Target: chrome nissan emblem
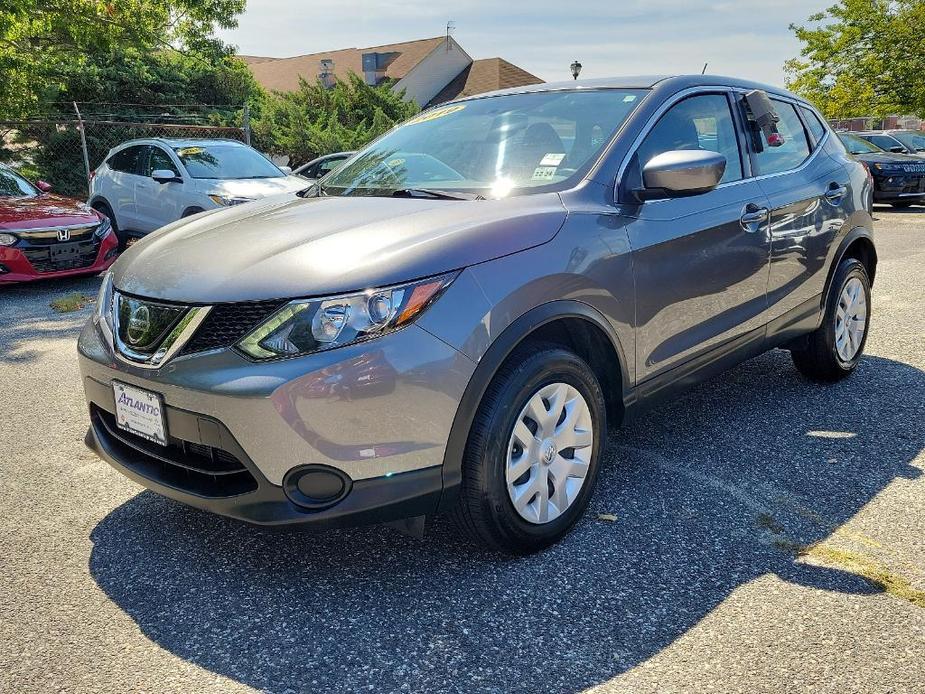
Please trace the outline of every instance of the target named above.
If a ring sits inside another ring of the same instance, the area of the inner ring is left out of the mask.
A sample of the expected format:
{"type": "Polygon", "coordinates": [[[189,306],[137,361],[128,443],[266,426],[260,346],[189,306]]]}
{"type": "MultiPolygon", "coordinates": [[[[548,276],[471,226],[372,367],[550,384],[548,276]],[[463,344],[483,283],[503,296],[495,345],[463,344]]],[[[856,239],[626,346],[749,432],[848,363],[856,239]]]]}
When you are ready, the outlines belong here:
{"type": "Polygon", "coordinates": [[[545,464],[548,465],[552,463],[556,456],[557,452],[555,444],[551,441],[547,441],[543,447],[542,452],[542,459],[545,464]]]}
{"type": "Polygon", "coordinates": [[[144,339],[148,332],[151,324],[149,307],[142,305],[136,305],[132,310],[130,315],[126,333],[127,338],[130,344],[137,345],[144,339]]]}

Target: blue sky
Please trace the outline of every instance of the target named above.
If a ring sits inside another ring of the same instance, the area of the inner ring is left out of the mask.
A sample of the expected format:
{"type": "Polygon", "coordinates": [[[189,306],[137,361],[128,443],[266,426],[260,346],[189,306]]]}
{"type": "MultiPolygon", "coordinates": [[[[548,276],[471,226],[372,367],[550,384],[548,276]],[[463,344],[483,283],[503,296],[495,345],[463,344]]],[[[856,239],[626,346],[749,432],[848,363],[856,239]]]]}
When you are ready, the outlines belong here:
{"type": "Polygon", "coordinates": [[[224,39],[238,46],[241,53],[282,57],[350,47],[362,47],[443,34],[447,19],[456,21],[455,37],[473,58],[503,57],[546,80],[569,79],[568,65],[576,58],[584,65],[582,78],[616,75],[698,72],[709,61],[708,72],[783,84],[782,63],[800,50],[788,27],[791,22],[804,23],[809,15],[832,4],[833,0],[719,0],[712,2],[684,2],[680,0],[547,1],[537,0],[527,3],[470,0],[442,3],[421,0],[305,2],[298,0],[250,0],[238,28],[221,34],[224,39]]]}

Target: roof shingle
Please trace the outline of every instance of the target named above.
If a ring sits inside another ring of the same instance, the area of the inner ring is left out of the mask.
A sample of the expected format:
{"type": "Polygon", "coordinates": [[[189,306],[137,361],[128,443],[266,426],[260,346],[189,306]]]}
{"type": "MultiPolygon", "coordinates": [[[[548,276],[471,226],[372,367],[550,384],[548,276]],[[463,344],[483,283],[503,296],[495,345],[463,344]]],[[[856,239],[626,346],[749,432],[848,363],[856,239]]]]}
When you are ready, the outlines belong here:
{"type": "Polygon", "coordinates": [[[457,98],[479,94],[496,90],[533,84],[542,84],[543,80],[511,63],[499,57],[487,59],[475,60],[445,87],[429,102],[428,106],[437,104],[457,98]]]}

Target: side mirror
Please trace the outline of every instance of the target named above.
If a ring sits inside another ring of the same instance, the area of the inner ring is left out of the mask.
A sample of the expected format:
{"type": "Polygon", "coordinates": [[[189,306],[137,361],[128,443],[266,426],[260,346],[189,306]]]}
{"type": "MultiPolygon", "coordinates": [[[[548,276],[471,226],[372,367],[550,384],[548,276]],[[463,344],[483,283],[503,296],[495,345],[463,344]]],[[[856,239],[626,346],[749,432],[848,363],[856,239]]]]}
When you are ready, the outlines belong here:
{"type": "Polygon", "coordinates": [[[712,190],[720,183],[725,171],[726,159],[723,155],[716,152],[701,150],[676,150],[662,153],[649,160],[643,167],[642,174],[644,189],[635,191],[636,197],[639,201],[662,198],[681,197],[700,194],[712,190]]]}
{"type": "Polygon", "coordinates": [[[165,169],[160,169],[152,171],[151,178],[161,184],[172,182],[178,182],[182,183],[182,179],[173,171],[165,169]]]}
{"type": "Polygon", "coordinates": [[[895,145],[897,146],[891,146],[889,149],[890,152],[895,153],[905,153],[905,150],[906,151],[904,147],[899,145],[895,145]]]}
{"type": "Polygon", "coordinates": [[[291,175],[292,173],[292,168],[288,166],[282,166],[278,167],[283,173],[287,175],[291,175]]]}
{"type": "Polygon", "coordinates": [[[47,182],[43,180],[38,180],[35,184],[38,189],[42,192],[47,193],[52,190],[52,185],[47,182]]]}

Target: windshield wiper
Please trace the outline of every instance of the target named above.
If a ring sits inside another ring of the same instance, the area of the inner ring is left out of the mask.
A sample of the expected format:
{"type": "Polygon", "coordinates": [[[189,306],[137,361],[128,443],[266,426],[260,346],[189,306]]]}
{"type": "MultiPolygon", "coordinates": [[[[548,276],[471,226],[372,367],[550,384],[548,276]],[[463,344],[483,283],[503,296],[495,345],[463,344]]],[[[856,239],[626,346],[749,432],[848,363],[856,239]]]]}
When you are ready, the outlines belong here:
{"type": "Polygon", "coordinates": [[[486,200],[481,194],[466,193],[457,191],[449,191],[425,188],[406,188],[393,191],[392,197],[423,197],[435,199],[456,200],[486,200]]]}

